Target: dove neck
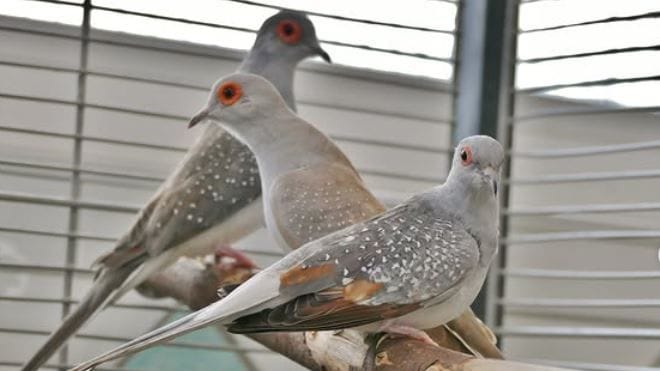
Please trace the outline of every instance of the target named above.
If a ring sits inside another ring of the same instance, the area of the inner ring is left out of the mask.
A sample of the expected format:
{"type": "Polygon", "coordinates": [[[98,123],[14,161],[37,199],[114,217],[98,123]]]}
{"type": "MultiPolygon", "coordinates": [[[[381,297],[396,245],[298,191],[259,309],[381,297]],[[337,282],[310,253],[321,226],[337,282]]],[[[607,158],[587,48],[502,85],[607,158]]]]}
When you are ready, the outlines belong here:
{"type": "Polygon", "coordinates": [[[227,130],[248,146],[255,154],[260,171],[264,191],[266,191],[273,180],[282,174],[302,168],[324,164],[339,163],[353,167],[345,156],[327,136],[310,124],[304,121],[282,105],[281,109],[272,108],[268,115],[253,119],[250,124],[226,125],[227,130]]]}
{"type": "Polygon", "coordinates": [[[250,73],[262,76],[274,85],[290,109],[296,112],[296,106],[293,91],[293,85],[295,69],[298,62],[289,61],[286,57],[280,58],[267,48],[254,48],[249,53],[239,68],[239,72],[243,72],[250,73]]]}
{"type": "Polygon", "coordinates": [[[471,183],[450,175],[445,184],[436,189],[439,199],[438,201],[445,210],[449,210],[462,219],[466,227],[469,231],[478,241],[481,255],[480,263],[488,266],[497,250],[497,244],[499,217],[499,205],[497,199],[489,188],[477,186],[471,183]]]}

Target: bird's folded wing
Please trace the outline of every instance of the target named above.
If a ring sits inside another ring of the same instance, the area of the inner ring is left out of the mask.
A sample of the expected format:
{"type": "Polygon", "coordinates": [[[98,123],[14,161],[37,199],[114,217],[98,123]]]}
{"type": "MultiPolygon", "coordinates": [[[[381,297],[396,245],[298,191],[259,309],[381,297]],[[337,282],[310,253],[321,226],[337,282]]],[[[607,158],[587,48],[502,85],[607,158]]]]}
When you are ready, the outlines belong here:
{"type": "MultiPolygon", "coordinates": [[[[283,305],[238,319],[228,327],[229,332],[240,333],[271,332],[276,331],[301,331],[314,330],[318,331],[339,329],[364,325],[384,319],[401,316],[418,308],[419,304],[411,304],[399,305],[395,304],[367,305],[354,302],[345,297],[343,289],[333,288],[318,293],[303,295],[283,305]]],[[[380,285],[364,281],[365,286],[375,287],[380,285]]]]}
{"type": "Polygon", "coordinates": [[[300,263],[280,273],[280,293],[284,296],[295,298],[286,303],[236,320],[230,327],[231,332],[246,332],[308,330],[327,330],[358,326],[384,319],[401,316],[422,306],[439,303],[453,293],[477,265],[479,255],[476,242],[458,222],[435,217],[412,205],[403,205],[387,212],[381,216],[337,232],[306,245],[290,257],[314,251],[300,263]]]}
{"type": "Polygon", "coordinates": [[[95,263],[102,268],[118,268],[162,254],[166,250],[186,241],[223,222],[259,198],[261,191],[258,168],[254,156],[246,146],[215,125],[210,125],[167,180],[163,183],[149,203],[141,210],[131,228],[117,243],[115,249],[99,257],[95,263]]]}
{"type": "Polygon", "coordinates": [[[260,182],[256,161],[250,150],[237,140],[219,129],[215,130],[207,129],[202,139],[180,167],[173,179],[164,188],[160,199],[151,216],[146,232],[151,255],[158,255],[162,249],[177,245],[226,220],[257,199],[261,195],[260,182]]]}
{"type": "Polygon", "coordinates": [[[261,193],[258,169],[254,156],[246,146],[215,125],[210,125],[145,207],[141,210],[131,228],[118,242],[116,248],[98,258],[95,264],[107,267],[119,267],[145,253],[153,256],[188,239],[225,220],[258,198],[261,193]]]}
{"type": "MultiPolygon", "coordinates": [[[[154,209],[158,203],[159,199],[157,194],[146,206],[141,209],[137,216],[136,220],[130,230],[121,238],[117,242],[115,248],[99,256],[92,264],[93,267],[112,268],[119,268],[137,260],[144,260],[146,253],[146,248],[144,242],[145,235],[144,231],[152,214],[154,209]]],[[[101,270],[97,271],[97,277],[101,270]]]]}
{"type": "Polygon", "coordinates": [[[289,246],[294,249],[338,230],[362,221],[385,211],[384,207],[365,186],[358,174],[350,164],[323,164],[305,168],[283,174],[274,181],[270,193],[271,199],[269,203],[280,233],[289,246]]]}

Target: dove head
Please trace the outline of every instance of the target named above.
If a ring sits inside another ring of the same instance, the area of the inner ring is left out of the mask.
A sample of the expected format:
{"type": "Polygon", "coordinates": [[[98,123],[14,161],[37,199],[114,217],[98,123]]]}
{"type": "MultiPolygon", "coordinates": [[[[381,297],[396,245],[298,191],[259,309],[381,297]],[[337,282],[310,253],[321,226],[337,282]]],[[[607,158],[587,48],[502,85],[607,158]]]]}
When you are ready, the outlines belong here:
{"type": "Polygon", "coordinates": [[[477,136],[471,136],[461,140],[455,150],[448,182],[458,182],[467,187],[468,192],[475,192],[475,195],[496,197],[500,187],[500,172],[504,159],[504,150],[500,143],[491,137],[479,135],[477,136]]]}
{"type": "Polygon", "coordinates": [[[273,84],[259,75],[240,73],[236,73],[220,79],[214,86],[207,105],[189,122],[189,127],[207,119],[214,122],[249,147],[256,156],[262,183],[283,172],[319,162],[342,161],[350,164],[341,151],[323,134],[293,112],[287,105],[273,84]]]}
{"type": "Polygon", "coordinates": [[[258,32],[255,43],[239,68],[239,72],[257,74],[266,78],[276,87],[290,108],[296,110],[293,88],[294,72],[298,63],[308,57],[319,56],[329,63],[331,58],[321,47],[317,38],[314,26],[311,22],[303,13],[286,10],[273,15],[265,21],[258,32]]]}
{"type": "Polygon", "coordinates": [[[295,63],[299,62],[308,57],[315,56],[319,56],[329,63],[331,61],[330,57],[320,46],[314,26],[305,14],[293,11],[283,10],[272,16],[265,21],[259,31],[253,49],[262,50],[266,51],[271,55],[275,55],[295,63]]]}
{"type": "Polygon", "coordinates": [[[220,123],[233,134],[240,138],[257,121],[262,118],[267,119],[272,118],[279,114],[292,114],[281,96],[273,85],[263,77],[254,74],[237,73],[227,76],[216,82],[212,89],[207,106],[198,113],[189,123],[189,128],[204,120],[209,119],[220,123]]]}

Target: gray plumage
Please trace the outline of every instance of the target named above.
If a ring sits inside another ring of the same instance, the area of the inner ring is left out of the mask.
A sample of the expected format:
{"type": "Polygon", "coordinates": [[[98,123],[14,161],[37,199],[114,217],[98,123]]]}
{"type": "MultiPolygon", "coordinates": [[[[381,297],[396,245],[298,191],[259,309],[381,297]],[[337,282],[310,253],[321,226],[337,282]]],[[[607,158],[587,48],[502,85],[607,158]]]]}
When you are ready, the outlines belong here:
{"type": "MultiPolygon", "coordinates": [[[[209,125],[173,173],[139,214],[133,226],[117,243],[116,248],[100,257],[95,264],[98,269],[94,285],[76,308],[23,368],[24,371],[35,370],[48,360],[57,349],[103,306],[116,300],[149,277],[152,273],[174,262],[179,256],[206,254],[219,244],[233,242],[255,230],[261,225],[263,219],[260,202],[261,188],[256,160],[249,148],[215,125],[209,125]]],[[[300,61],[313,55],[320,55],[329,62],[329,57],[320,47],[312,24],[304,14],[290,11],[282,11],[266,20],[258,33],[255,44],[238,70],[259,74],[270,80],[281,93],[289,107],[295,109],[293,90],[294,70],[300,61]],[[283,42],[282,23],[296,24],[299,37],[295,43],[283,42]]]]}
{"type": "Polygon", "coordinates": [[[226,219],[257,199],[261,195],[260,186],[259,171],[254,157],[247,147],[222,130],[207,130],[186,157],[183,164],[159,194],[158,201],[149,220],[149,225],[141,233],[147,232],[144,243],[149,247],[151,255],[157,255],[163,247],[179,245],[192,237],[226,219]]]}
{"type": "Polygon", "coordinates": [[[480,255],[477,246],[477,242],[468,232],[458,216],[450,214],[445,210],[434,208],[432,203],[420,196],[376,218],[343,231],[347,237],[340,239],[332,238],[317,252],[301,262],[302,266],[315,266],[330,263],[336,265],[337,272],[334,284],[345,286],[356,280],[367,280],[371,282],[382,283],[386,286],[364,303],[368,305],[378,305],[387,303],[407,304],[425,301],[442,294],[461,281],[465,274],[476,267],[480,255]]]}
{"type": "MultiPolygon", "coordinates": [[[[498,206],[496,196],[499,173],[504,154],[502,147],[493,138],[477,136],[459,142],[447,183],[418,195],[389,211],[306,244],[257,274],[223,299],[201,310],[125,344],[74,369],[85,370],[112,359],[137,351],[215,322],[226,324],[233,332],[324,330],[358,327],[369,332],[404,326],[422,329],[438,326],[461,315],[468,307],[478,292],[497,247],[498,206]]],[[[234,74],[216,84],[212,97],[223,91],[232,101],[218,104],[211,100],[208,107],[194,121],[206,116],[219,121],[256,151],[262,173],[262,184],[277,184],[276,179],[289,170],[339,163],[345,160],[322,134],[309,135],[316,130],[287,109],[271,84],[258,76],[234,74]],[[317,150],[304,159],[293,155],[311,145],[317,150]],[[261,150],[271,154],[264,163],[261,150]],[[269,152],[268,145],[285,149],[269,152]]],[[[275,214],[266,207],[267,220],[275,214]]],[[[270,228],[276,227],[276,221],[271,219],[270,228]]],[[[270,197],[270,190],[266,190],[265,198],[270,197]]]]}

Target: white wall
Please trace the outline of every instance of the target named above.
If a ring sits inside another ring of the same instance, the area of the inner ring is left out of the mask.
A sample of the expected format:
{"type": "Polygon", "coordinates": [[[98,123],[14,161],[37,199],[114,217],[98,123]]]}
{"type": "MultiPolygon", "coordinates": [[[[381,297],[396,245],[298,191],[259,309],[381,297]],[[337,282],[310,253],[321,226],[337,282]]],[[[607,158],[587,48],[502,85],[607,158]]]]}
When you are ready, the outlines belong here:
{"type": "MultiPolygon", "coordinates": [[[[656,203],[660,200],[660,178],[656,176],[642,179],[587,181],[550,184],[531,184],[515,183],[515,179],[549,175],[656,170],[660,168],[660,147],[651,149],[607,154],[549,159],[536,159],[514,155],[513,166],[512,210],[520,210],[539,206],[656,203]]],[[[508,248],[508,268],[531,268],[579,271],[658,271],[660,267],[658,260],[660,238],[570,240],[541,243],[516,243],[508,248]]],[[[660,116],[652,114],[619,113],[581,116],[564,116],[519,123],[514,132],[514,153],[547,149],[561,149],[655,141],[660,139],[660,116]]],[[[660,366],[660,338],[651,339],[604,337],[505,337],[505,349],[514,357],[639,366],[660,366]]],[[[585,327],[648,329],[660,329],[660,316],[657,305],[616,308],[591,307],[575,308],[560,308],[544,305],[534,308],[510,307],[504,319],[506,327],[537,326],[585,327]]],[[[512,278],[506,281],[506,295],[508,299],[612,299],[617,300],[660,299],[659,279],[623,280],[529,279],[512,278]]],[[[540,233],[557,233],[583,231],[660,231],[660,212],[656,211],[590,213],[537,216],[516,216],[511,219],[512,235],[516,236],[540,233]]],[[[613,106],[578,104],[566,101],[521,96],[518,100],[518,116],[555,108],[568,109],[583,109],[613,106]]]]}

